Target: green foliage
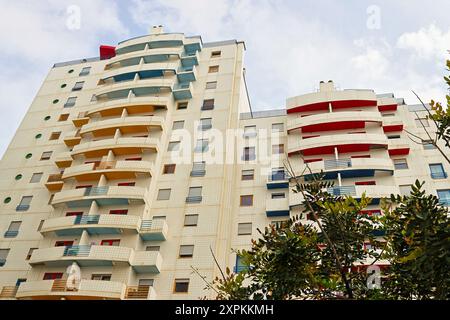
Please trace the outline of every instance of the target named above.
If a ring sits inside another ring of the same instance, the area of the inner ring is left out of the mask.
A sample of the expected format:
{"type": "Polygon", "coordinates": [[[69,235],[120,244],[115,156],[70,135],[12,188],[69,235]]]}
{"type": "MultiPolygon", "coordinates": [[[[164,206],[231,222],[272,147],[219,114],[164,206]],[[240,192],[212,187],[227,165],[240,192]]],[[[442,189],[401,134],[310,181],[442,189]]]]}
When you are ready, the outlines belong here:
{"type": "MultiPolygon", "coordinates": [[[[446,95],[447,104],[447,108],[445,110],[441,103],[432,100],[430,104],[434,113],[431,117],[436,122],[437,126],[437,133],[438,139],[442,139],[445,143],[446,147],[450,147],[450,95],[446,95]]],[[[445,75],[444,79],[449,89],[450,89],[450,77],[445,75]]],[[[450,71],[450,60],[447,60],[447,70],[450,71]]]]}

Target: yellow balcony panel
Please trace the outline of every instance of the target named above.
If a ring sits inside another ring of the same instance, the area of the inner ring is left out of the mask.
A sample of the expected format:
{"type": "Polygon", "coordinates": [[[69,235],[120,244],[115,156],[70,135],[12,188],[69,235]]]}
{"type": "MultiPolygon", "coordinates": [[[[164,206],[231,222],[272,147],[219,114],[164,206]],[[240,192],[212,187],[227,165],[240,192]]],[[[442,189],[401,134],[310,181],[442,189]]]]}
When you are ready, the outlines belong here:
{"type": "Polygon", "coordinates": [[[72,160],[71,152],[67,151],[69,152],[65,152],[57,154],[55,158],[55,164],[56,164],[58,168],[65,168],[69,167],[72,163],[73,159],[72,160]]]}
{"type": "Polygon", "coordinates": [[[87,115],[87,112],[80,112],[77,118],[73,119],[72,121],[75,127],[79,128],[84,125],[88,123],[90,119],[87,115]]]}
{"type": "Polygon", "coordinates": [[[86,134],[91,133],[96,137],[103,136],[109,136],[113,135],[118,128],[123,134],[148,133],[155,129],[163,130],[164,122],[164,118],[156,116],[126,116],[128,117],[114,119],[102,120],[90,123],[84,126],[80,132],[82,136],[86,134]]]}
{"type": "Polygon", "coordinates": [[[48,190],[52,192],[56,191],[60,191],[62,188],[64,183],[62,179],[62,174],[52,174],[51,176],[50,174],[45,185],[48,190]]]}
{"type": "Polygon", "coordinates": [[[18,286],[5,286],[1,288],[0,293],[0,299],[15,299],[17,294],[18,286]]]}
{"type": "Polygon", "coordinates": [[[78,181],[87,181],[98,180],[101,175],[105,175],[108,180],[127,179],[135,178],[139,175],[144,175],[153,176],[154,171],[152,162],[144,161],[105,161],[97,164],[93,163],[84,164],[67,168],[63,175],[63,179],[75,178],[78,181]]]}
{"type": "Polygon", "coordinates": [[[28,263],[33,266],[38,265],[44,265],[48,267],[65,267],[70,265],[75,261],[80,267],[97,266],[130,265],[133,255],[133,249],[120,246],[85,245],[72,245],[74,246],[44,248],[35,250],[32,255],[28,263]]]}
{"type": "Polygon", "coordinates": [[[93,200],[100,206],[115,205],[144,204],[146,201],[146,194],[147,192],[145,188],[126,186],[107,186],[103,187],[98,187],[75,189],[67,190],[63,190],[55,194],[51,205],[55,207],[62,206],[66,206],[72,208],[90,206],[93,200]]]}
{"type": "Polygon", "coordinates": [[[67,147],[72,147],[80,143],[81,139],[80,132],[79,128],[78,130],[68,133],[64,138],[64,143],[65,143],[67,147]]]}
{"type": "Polygon", "coordinates": [[[109,150],[112,150],[115,155],[140,154],[147,150],[155,152],[158,152],[159,146],[159,140],[155,138],[141,137],[124,137],[126,138],[106,139],[82,143],[74,147],[72,151],[72,156],[84,154],[86,158],[101,157],[107,155],[109,150]]]}
{"type": "Polygon", "coordinates": [[[46,219],[43,224],[40,231],[43,235],[54,232],[53,233],[58,236],[68,236],[81,235],[82,231],[86,230],[91,235],[113,234],[134,233],[138,233],[141,223],[140,217],[131,215],[124,215],[104,214],[102,215],[89,215],[75,216],[61,217],[46,219]]]}
{"type": "Polygon", "coordinates": [[[47,300],[58,300],[62,299],[71,300],[111,299],[123,299],[126,291],[126,285],[120,282],[109,281],[89,280],[82,279],[79,283],[73,284],[68,284],[66,280],[52,280],[30,281],[23,282],[19,287],[16,297],[20,299],[47,300]]]}

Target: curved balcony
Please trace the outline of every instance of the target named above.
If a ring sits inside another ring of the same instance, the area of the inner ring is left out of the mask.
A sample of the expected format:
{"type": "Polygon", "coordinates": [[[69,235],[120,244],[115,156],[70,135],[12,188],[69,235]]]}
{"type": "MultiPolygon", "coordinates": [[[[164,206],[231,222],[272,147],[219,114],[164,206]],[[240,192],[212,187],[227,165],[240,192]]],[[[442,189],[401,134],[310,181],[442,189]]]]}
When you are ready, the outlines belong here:
{"type": "Polygon", "coordinates": [[[121,129],[120,130],[122,134],[135,133],[150,132],[150,128],[155,127],[163,131],[164,122],[164,118],[156,116],[128,116],[126,117],[113,119],[101,120],[89,123],[83,126],[79,133],[82,136],[86,134],[91,133],[96,137],[101,136],[109,136],[114,135],[117,129],[121,129]]]}
{"type": "Polygon", "coordinates": [[[267,217],[288,216],[290,211],[289,208],[289,199],[288,197],[282,198],[272,199],[271,194],[268,194],[266,200],[266,213],[267,217]]]}
{"type": "Polygon", "coordinates": [[[340,195],[348,195],[353,197],[359,199],[361,198],[363,193],[368,197],[372,198],[371,205],[379,204],[381,198],[389,198],[391,194],[399,194],[399,188],[396,186],[371,185],[370,185],[353,185],[349,186],[335,186],[327,189],[328,192],[337,196],[340,195]]]}
{"type": "Polygon", "coordinates": [[[64,152],[56,154],[55,159],[55,164],[56,164],[58,168],[65,168],[69,167],[72,163],[73,159],[69,150],[68,152],[64,152]]]}
{"type": "Polygon", "coordinates": [[[330,154],[334,153],[334,148],[336,147],[339,153],[358,152],[368,151],[372,148],[388,147],[388,140],[385,135],[381,134],[337,134],[335,135],[330,135],[314,137],[306,139],[302,139],[298,136],[289,136],[288,149],[288,154],[290,155],[300,152],[304,155],[309,155],[330,154]]]}
{"type": "Polygon", "coordinates": [[[156,251],[135,251],[131,259],[130,264],[136,273],[160,273],[161,268],[162,264],[162,257],[160,253],[156,251]]]}
{"type": "Polygon", "coordinates": [[[92,201],[94,201],[100,206],[115,205],[144,204],[146,201],[146,189],[138,187],[124,186],[113,186],[98,187],[64,190],[55,194],[52,203],[54,207],[65,205],[70,208],[83,207],[87,207],[91,205],[92,201]]]}
{"type": "Polygon", "coordinates": [[[97,157],[101,157],[107,155],[109,150],[113,151],[115,155],[121,155],[142,153],[145,150],[151,150],[158,153],[159,147],[159,140],[155,138],[136,137],[127,138],[107,139],[82,143],[74,147],[72,151],[72,156],[83,154],[88,158],[97,157]]]}
{"type": "Polygon", "coordinates": [[[187,82],[183,83],[179,83],[175,84],[172,88],[173,95],[175,100],[184,100],[192,98],[193,88],[192,82],[187,82]]]}
{"type": "Polygon", "coordinates": [[[379,112],[361,111],[353,111],[351,112],[337,112],[316,114],[303,117],[288,117],[287,126],[288,132],[294,130],[301,129],[302,132],[306,132],[329,131],[349,129],[364,128],[367,122],[382,123],[383,119],[379,112]]]}
{"type": "Polygon", "coordinates": [[[72,216],[53,218],[45,220],[41,228],[40,232],[44,235],[53,231],[58,236],[68,236],[81,235],[85,229],[89,235],[116,234],[121,234],[126,231],[138,233],[141,223],[139,216],[125,215],[118,215],[104,214],[102,215],[92,215],[72,216]]]}
{"type": "Polygon", "coordinates": [[[100,82],[105,82],[109,79],[113,78],[116,82],[130,78],[130,80],[134,80],[134,74],[131,78],[125,75],[132,74],[141,73],[143,74],[139,74],[140,77],[147,78],[146,76],[157,76],[161,77],[164,75],[164,71],[171,71],[174,73],[178,68],[180,63],[179,60],[167,60],[169,61],[148,63],[140,64],[125,66],[118,68],[112,69],[104,73],[100,82]],[[145,71],[160,71],[160,73],[149,73],[145,71]]]}
{"type": "Polygon", "coordinates": [[[50,174],[48,178],[46,183],[45,184],[46,187],[50,192],[59,191],[62,189],[64,183],[62,179],[62,174],[50,174]]]}
{"type": "Polygon", "coordinates": [[[67,168],[61,178],[64,179],[74,178],[78,181],[89,181],[98,180],[101,175],[105,175],[108,180],[137,178],[135,177],[139,174],[146,174],[153,177],[153,163],[146,161],[105,161],[97,164],[93,163],[84,164],[67,168]]]}
{"type": "Polygon", "coordinates": [[[111,101],[103,103],[99,103],[95,105],[86,113],[88,117],[98,113],[101,117],[116,116],[121,116],[124,108],[126,108],[129,115],[149,112],[153,112],[159,109],[167,109],[167,105],[171,103],[171,99],[172,99],[170,95],[162,95],[158,96],[138,97],[132,97],[118,101],[111,101]]]}
{"type": "Polygon", "coordinates": [[[79,144],[81,142],[80,129],[77,129],[77,130],[67,133],[63,140],[67,147],[72,147],[79,144]]]}
{"type": "Polygon", "coordinates": [[[163,241],[167,239],[168,226],[165,219],[157,219],[155,220],[142,220],[139,231],[141,237],[143,241],[163,241]]]}
{"type": "Polygon", "coordinates": [[[339,109],[361,107],[375,107],[377,104],[377,99],[375,93],[370,90],[344,90],[340,91],[323,91],[301,95],[296,97],[290,98],[287,101],[287,113],[305,112],[309,112],[321,110],[328,110],[330,102],[333,109],[339,109]]]}
{"type": "MultiPolygon", "coordinates": [[[[325,175],[325,179],[336,179],[339,172],[342,178],[365,177],[371,177],[375,176],[376,172],[385,172],[392,175],[394,171],[394,166],[392,160],[389,158],[348,158],[350,159],[327,160],[308,163],[308,166],[314,175],[323,171],[325,175]]],[[[295,173],[300,176],[303,175],[307,179],[311,178],[310,171],[304,172],[305,165],[302,165],[302,168],[294,168],[295,173]]]]}
{"type": "Polygon", "coordinates": [[[151,78],[140,80],[124,81],[110,84],[102,85],[96,92],[96,97],[98,102],[105,101],[109,101],[117,99],[123,99],[128,97],[130,90],[136,97],[142,96],[155,95],[163,93],[169,93],[171,89],[174,85],[176,81],[175,77],[170,78],[151,78]]]}
{"type": "Polygon", "coordinates": [[[158,34],[156,38],[154,35],[148,35],[134,38],[120,42],[116,48],[116,54],[119,56],[130,52],[141,51],[145,49],[148,46],[149,49],[162,48],[166,48],[179,47],[183,46],[185,38],[184,34],[180,33],[166,33],[162,34],[158,34]]]}
{"type": "Polygon", "coordinates": [[[385,133],[392,132],[398,132],[403,130],[403,123],[400,119],[393,117],[384,117],[382,127],[383,125],[383,130],[385,133]]]}
{"type": "Polygon", "coordinates": [[[83,279],[75,286],[67,284],[67,280],[59,280],[26,281],[20,284],[16,295],[17,299],[42,299],[46,300],[57,299],[77,300],[84,299],[123,299],[126,291],[126,285],[120,282],[93,280],[87,280],[83,279]]]}
{"type": "Polygon", "coordinates": [[[390,156],[404,155],[408,155],[410,150],[410,147],[408,141],[402,138],[398,139],[389,139],[388,142],[388,151],[390,156]]]}
{"type": "Polygon", "coordinates": [[[127,53],[121,54],[109,59],[109,63],[105,66],[105,70],[109,70],[118,69],[125,67],[139,64],[143,57],[146,63],[150,63],[167,61],[171,56],[175,56],[180,57],[185,49],[181,47],[170,47],[168,48],[155,48],[150,50],[134,51],[127,53]]]}

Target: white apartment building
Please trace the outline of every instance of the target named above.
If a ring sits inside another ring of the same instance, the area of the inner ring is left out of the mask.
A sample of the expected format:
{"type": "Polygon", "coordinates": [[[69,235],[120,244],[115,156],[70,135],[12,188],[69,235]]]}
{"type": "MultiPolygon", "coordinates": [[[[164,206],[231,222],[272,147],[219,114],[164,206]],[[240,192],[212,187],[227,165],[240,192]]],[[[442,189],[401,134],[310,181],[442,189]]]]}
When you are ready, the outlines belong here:
{"type": "Polygon", "coordinates": [[[298,214],[301,200],[289,187],[290,182],[283,170],[283,161],[288,157],[298,176],[304,175],[305,162],[314,173],[323,170],[336,185],[330,192],[358,197],[365,191],[374,200],[367,213],[379,214],[379,199],[394,193],[406,193],[415,179],[424,180],[428,192],[438,195],[443,204],[450,205],[449,163],[429,144],[416,144],[409,139],[405,130],[426,138],[422,123],[433,132],[433,123],[426,121],[426,111],[419,106],[409,106],[391,94],[378,95],[371,90],[336,90],[332,82],[320,83],[319,91],[287,99],[286,110],[253,111],[248,98],[243,59],[246,44],[233,40],[204,44],[199,36],[190,37],[177,33],[164,33],[160,27],[154,27],[152,34],[123,41],[115,47],[101,46],[100,57],[55,64],[50,71],[3,157],[0,164],[0,299],[195,299],[213,296],[193,268],[210,280],[219,274],[212,252],[222,268],[229,266],[238,271],[243,268],[232,249],[250,248],[250,239],[257,237],[256,229],[298,214]]]}

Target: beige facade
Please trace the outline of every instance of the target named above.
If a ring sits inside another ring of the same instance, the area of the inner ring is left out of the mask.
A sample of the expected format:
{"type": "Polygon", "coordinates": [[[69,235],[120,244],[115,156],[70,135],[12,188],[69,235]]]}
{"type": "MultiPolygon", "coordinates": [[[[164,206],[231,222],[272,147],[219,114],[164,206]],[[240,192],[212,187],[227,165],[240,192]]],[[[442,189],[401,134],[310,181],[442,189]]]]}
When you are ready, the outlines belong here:
{"type": "MultiPolygon", "coordinates": [[[[245,44],[237,41],[202,43],[201,37],[187,37],[182,34],[167,34],[156,28],[153,34],[124,41],[115,48],[115,56],[107,59],[90,59],[58,64],[51,69],[0,163],[0,299],[195,299],[213,294],[203,290],[205,284],[192,268],[210,280],[219,274],[211,252],[215,255],[222,268],[239,266],[233,249],[248,248],[252,237],[258,236],[256,229],[298,213],[301,199],[290,190],[288,180],[282,172],[283,160],[288,157],[298,175],[302,175],[306,161],[313,172],[324,171],[337,185],[331,192],[359,197],[364,192],[375,199],[402,192],[417,179],[424,180],[428,191],[439,196],[448,206],[450,194],[449,167],[437,150],[411,142],[403,129],[425,138],[425,132],[415,118],[425,118],[426,112],[390,95],[377,95],[371,90],[335,90],[332,83],[321,83],[319,91],[288,99],[286,109],[261,112],[251,110],[248,98],[243,63],[245,44]]],[[[376,202],[369,208],[376,211],[379,207],[376,202]]]]}

